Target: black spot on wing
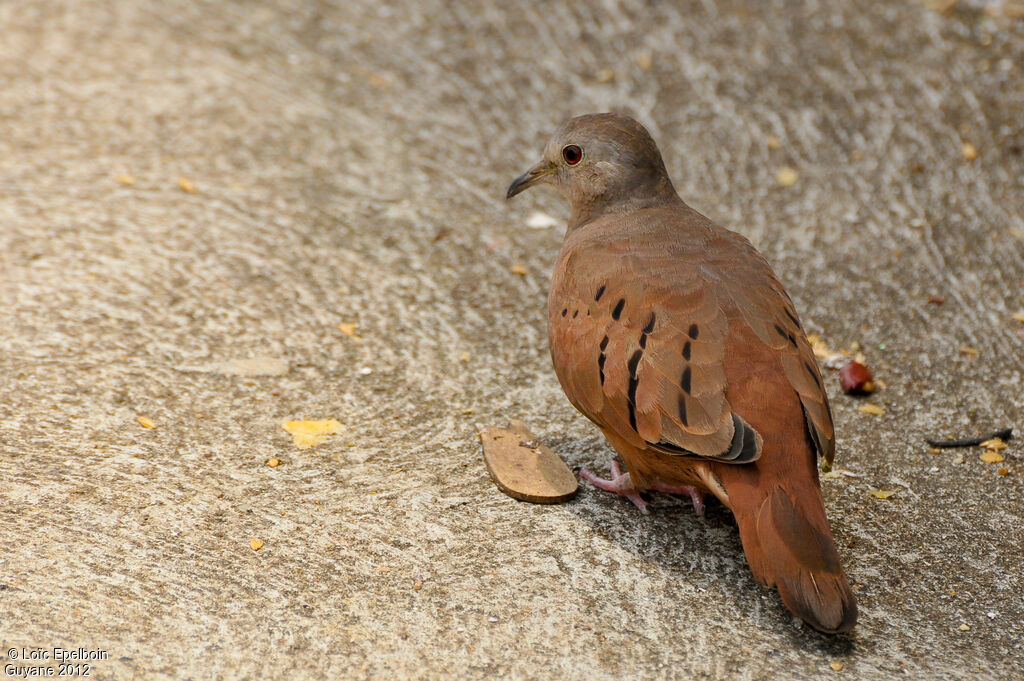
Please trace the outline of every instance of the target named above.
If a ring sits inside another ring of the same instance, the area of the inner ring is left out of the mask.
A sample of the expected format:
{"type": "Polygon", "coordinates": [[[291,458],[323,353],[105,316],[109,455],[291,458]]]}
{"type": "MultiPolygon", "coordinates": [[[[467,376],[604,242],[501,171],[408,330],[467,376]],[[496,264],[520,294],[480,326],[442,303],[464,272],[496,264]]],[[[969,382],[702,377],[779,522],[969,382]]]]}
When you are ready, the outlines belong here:
{"type": "Polygon", "coordinates": [[[684,392],[688,395],[691,393],[691,369],[688,365],[684,370],[681,377],[680,385],[684,392]]]}
{"type": "Polygon", "coordinates": [[[678,407],[680,422],[684,427],[689,425],[688,424],[686,402],[686,397],[680,394],[678,402],[678,407]]]}
{"type": "Polygon", "coordinates": [[[699,328],[697,324],[691,324],[688,330],[688,336],[692,339],[697,340],[699,333],[699,328]]]}
{"type": "Polygon", "coordinates": [[[601,285],[597,290],[594,298],[595,302],[600,300],[603,295],[605,291],[606,287],[605,285],[601,285]]]}
{"type": "Polygon", "coordinates": [[[809,361],[805,360],[804,365],[809,375],[820,388],[825,389],[821,381],[819,374],[815,370],[815,368],[809,361]]]}
{"type": "Polygon", "coordinates": [[[653,330],[655,323],[655,316],[653,312],[647,324],[642,331],[639,341],[640,348],[642,349],[646,348],[647,337],[649,333],[653,330]]]}
{"type": "Polygon", "coordinates": [[[612,316],[614,320],[618,321],[619,320],[625,304],[624,298],[620,298],[614,308],[612,312],[612,316]]]}
{"type": "Polygon", "coordinates": [[[684,345],[682,352],[683,359],[689,360],[691,355],[691,342],[687,341],[684,345]]]}
{"type": "Polygon", "coordinates": [[[800,324],[799,320],[796,316],[788,307],[784,307],[784,312],[795,325],[800,329],[800,324]]]}
{"type": "Polygon", "coordinates": [[[628,402],[630,426],[636,431],[636,418],[635,411],[636,393],[638,386],[638,379],[637,372],[639,363],[643,353],[643,350],[636,350],[629,360],[627,365],[630,375],[628,387],[628,402]]]}

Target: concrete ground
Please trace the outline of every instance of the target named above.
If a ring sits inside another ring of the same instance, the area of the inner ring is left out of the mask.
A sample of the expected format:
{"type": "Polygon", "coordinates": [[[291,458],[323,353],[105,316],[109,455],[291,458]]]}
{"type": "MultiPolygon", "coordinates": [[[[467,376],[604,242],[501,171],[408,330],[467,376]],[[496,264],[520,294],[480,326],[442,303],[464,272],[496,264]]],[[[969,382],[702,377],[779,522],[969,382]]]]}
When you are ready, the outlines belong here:
{"type": "Polygon", "coordinates": [[[92,663],[91,679],[1024,679],[1023,440],[1012,439],[1000,465],[979,461],[980,448],[930,453],[923,439],[1024,427],[1024,25],[1009,0],[961,2],[948,15],[914,2],[686,0],[677,3],[16,1],[0,4],[0,652],[8,673],[54,661],[54,649],[83,647],[106,656],[92,663]],[[526,225],[534,210],[563,220],[567,208],[552,191],[503,200],[505,187],[538,158],[547,134],[572,114],[614,109],[640,117],[662,148],[679,191],[696,208],[749,236],[775,264],[809,327],[834,349],[860,349],[886,387],[869,399],[885,412],[873,417],[840,392],[835,372],[827,372],[838,432],[838,465],[857,475],[822,480],[826,503],[862,619],[850,636],[824,638],[796,621],[748,572],[729,512],[710,508],[703,520],[685,502],[659,497],[650,517],[584,484],[577,499],[558,507],[521,504],[501,494],[486,477],[476,428],[521,418],[572,465],[604,468],[611,452],[593,427],[566,403],[548,361],[543,306],[561,226],[537,229],[526,225]],[[299,451],[280,426],[285,419],[338,419],[344,430],[318,447],[299,451]],[[33,646],[51,660],[22,662],[33,646]]]}

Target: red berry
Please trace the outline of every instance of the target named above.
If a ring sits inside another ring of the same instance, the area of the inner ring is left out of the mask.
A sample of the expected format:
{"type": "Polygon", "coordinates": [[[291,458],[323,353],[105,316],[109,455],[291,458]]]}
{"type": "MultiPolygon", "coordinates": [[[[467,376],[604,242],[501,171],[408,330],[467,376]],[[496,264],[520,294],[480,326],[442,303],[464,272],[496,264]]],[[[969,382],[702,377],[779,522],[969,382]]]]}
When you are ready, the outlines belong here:
{"type": "Polygon", "coordinates": [[[846,394],[868,394],[874,391],[874,387],[873,378],[870,369],[866,366],[856,361],[850,361],[840,369],[839,375],[842,388],[846,394]]]}

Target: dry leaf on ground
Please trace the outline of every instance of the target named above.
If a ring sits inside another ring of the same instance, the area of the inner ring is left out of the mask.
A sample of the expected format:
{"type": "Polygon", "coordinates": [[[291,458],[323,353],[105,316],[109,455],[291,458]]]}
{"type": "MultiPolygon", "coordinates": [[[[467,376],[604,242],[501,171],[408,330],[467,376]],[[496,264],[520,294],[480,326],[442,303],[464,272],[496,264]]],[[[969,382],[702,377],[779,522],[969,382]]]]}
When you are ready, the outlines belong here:
{"type": "Polygon", "coordinates": [[[993,463],[1001,463],[1005,460],[1004,456],[994,451],[983,452],[978,458],[983,462],[992,464],[993,463]]]}
{"type": "Polygon", "coordinates": [[[999,437],[995,437],[981,442],[979,446],[994,451],[1000,451],[1007,448],[1007,444],[999,437]]]}
{"type": "Polygon", "coordinates": [[[789,167],[782,167],[777,170],[775,176],[778,185],[782,187],[789,187],[795,185],[799,178],[797,171],[789,167]]]}
{"type": "Polygon", "coordinates": [[[888,499],[896,493],[892,490],[886,490],[870,488],[868,491],[869,494],[875,498],[882,500],[888,499]]]}
{"type": "Polygon", "coordinates": [[[155,424],[152,420],[147,417],[143,416],[138,416],[137,421],[141,426],[148,429],[152,429],[156,428],[155,424]]]}
{"type": "Polygon", "coordinates": [[[867,403],[858,407],[858,411],[871,415],[882,415],[885,411],[883,407],[873,403],[867,403]]]}
{"type": "Polygon", "coordinates": [[[315,420],[311,421],[293,420],[282,422],[282,427],[293,436],[295,445],[300,449],[308,449],[320,444],[330,435],[338,433],[342,426],[337,420],[332,419],[328,420],[315,420]]]}

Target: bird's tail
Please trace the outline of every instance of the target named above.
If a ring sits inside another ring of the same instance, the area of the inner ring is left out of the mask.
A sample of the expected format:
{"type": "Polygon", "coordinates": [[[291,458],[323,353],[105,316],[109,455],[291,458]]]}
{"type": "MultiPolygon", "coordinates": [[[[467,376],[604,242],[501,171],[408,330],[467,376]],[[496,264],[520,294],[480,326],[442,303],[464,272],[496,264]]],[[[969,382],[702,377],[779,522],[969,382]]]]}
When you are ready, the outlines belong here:
{"type": "Polygon", "coordinates": [[[747,467],[732,467],[732,471],[724,470],[722,478],[737,520],[745,553],[755,578],[767,586],[776,586],[784,603],[791,611],[817,630],[831,634],[849,631],[857,621],[857,608],[855,598],[839,560],[815,477],[805,481],[800,478],[800,489],[786,489],[793,484],[791,480],[776,480],[769,483],[758,476],[741,476],[730,490],[730,472],[747,467]]]}

